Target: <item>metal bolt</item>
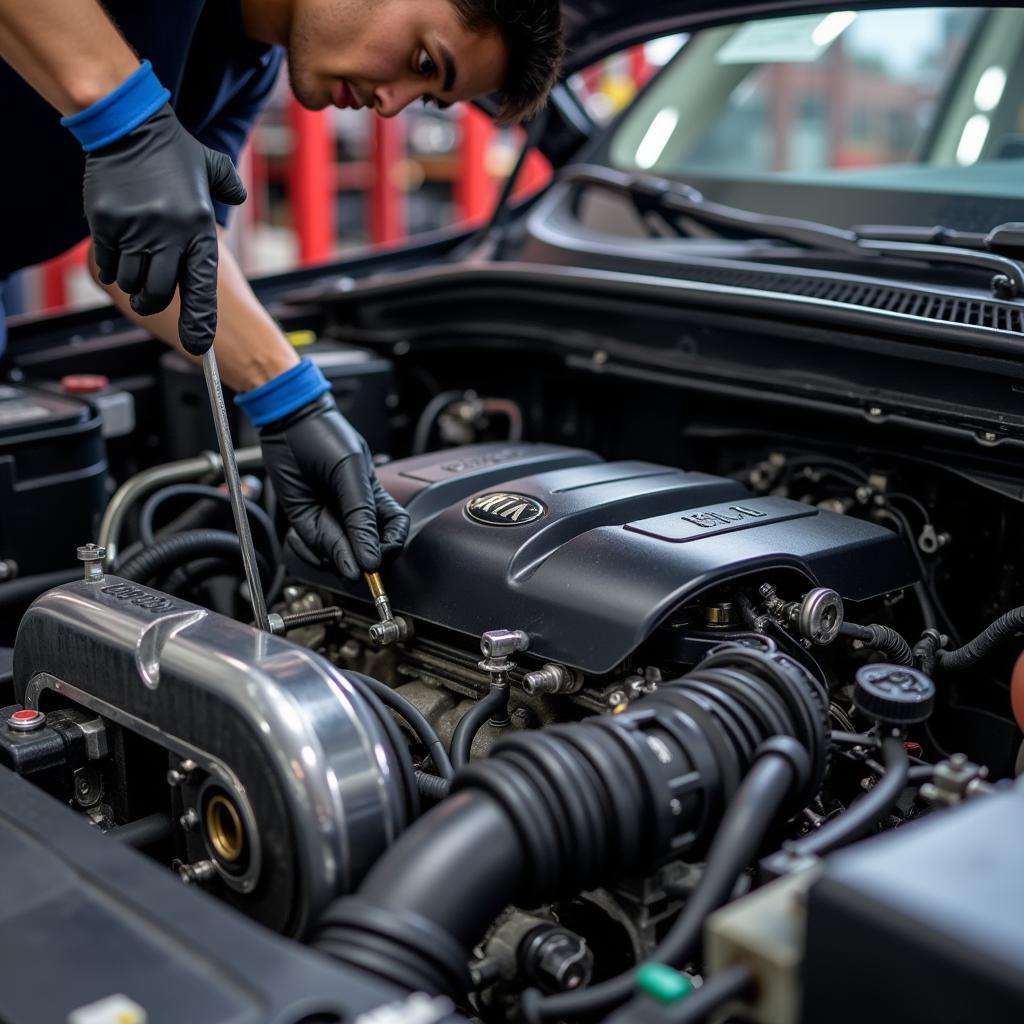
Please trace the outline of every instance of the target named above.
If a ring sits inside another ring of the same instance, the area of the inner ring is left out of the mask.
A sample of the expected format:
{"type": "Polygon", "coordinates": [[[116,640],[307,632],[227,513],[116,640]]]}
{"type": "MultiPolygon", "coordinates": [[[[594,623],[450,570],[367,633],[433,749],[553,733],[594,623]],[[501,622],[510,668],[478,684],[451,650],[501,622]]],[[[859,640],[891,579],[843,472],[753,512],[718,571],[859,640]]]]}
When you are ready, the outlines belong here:
{"type": "Polygon", "coordinates": [[[548,663],[539,670],[524,674],[523,688],[526,693],[530,695],[545,693],[553,694],[569,692],[575,681],[573,674],[560,665],[548,663]]]}
{"type": "Polygon", "coordinates": [[[976,436],[979,441],[986,444],[993,444],[998,440],[998,436],[995,432],[989,431],[979,431],[976,436]]]}
{"type": "Polygon", "coordinates": [[[77,556],[84,566],[84,578],[86,582],[97,582],[104,578],[103,566],[106,555],[106,549],[93,543],[77,547],[77,556]]]}
{"type": "Polygon", "coordinates": [[[408,622],[403,616],[394,616],[385,620],[371,625],[368,631],[369,638],[376,646],[385,646],[405,640],[410,636],[412,631],[408,622]]]}
{"type": "Polygon", "coordinates": [[[621,690],[616,690],[608,695],[607,700],[608,706],[614,708],[620,705],[627,703],[627,696],[625,692],[621,690]]]}
{"type": "Polygon", "coordinates": [[[595,365],[600,367],[606,365],[608,361],[608,353],[603,350],[596,350],[593,354],[592,358],[595,365]]]}
{"type": "Polygon", "coordinates": [[[185,813],[180,816],[178,820],[181,828],[185,831],[192,831],[197,828],[200,822],[200,818],[198,812],[193,808],[189,808],[185,813]]]}
{"type": "Polygon", "coordinates": [[[867,411],[868,417],[872,419],[879,419],[883,418],[885,414],[883,409],[878,406],[871,406],[867,411]]]}
{"type": "Polygon", "coordinates": [[[486,658],[497,658],[509,655],[513,653],[527,650],[529,643],[529,639],[526,633],[520,630],[503,630],[499,629],[487,631],[481,635],[480,646],[481,651],[486,658]]]}
{"type": "Polygon", "coordinates": [[[15,578],[18,573],[18,565],[13,559],[0,559],[0,582],[15,578]]]}
{"type": "Polygon", "coordinates": [[[189,759],[181,761],[176,769],[170,769],[167,773],[166,777],[168,785],[173,786],[178,786],[185,782],[191,774],[197,767],[196,763],[189,759]]]}
{"type": "Polygon", "coordinates": [[[217,873],[216,864],[211,860],[202,860],[191,864],[176,861],[174,865],[180,877],[185,884],[203,884],[213,879],[217,873]]]}

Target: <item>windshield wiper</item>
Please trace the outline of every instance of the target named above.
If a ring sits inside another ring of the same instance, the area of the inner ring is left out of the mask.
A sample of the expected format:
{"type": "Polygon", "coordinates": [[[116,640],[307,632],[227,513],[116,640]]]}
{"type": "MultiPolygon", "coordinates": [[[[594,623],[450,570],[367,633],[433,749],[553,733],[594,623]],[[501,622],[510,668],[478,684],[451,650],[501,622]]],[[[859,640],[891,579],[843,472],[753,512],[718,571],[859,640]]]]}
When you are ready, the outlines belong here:
{"type": "Polygon", "coordinates": [[[1024,297],[1024,269],[1014,256],[1024,256],[1024,224],[1003,224],[984,235],[939,228],[920,228],[912,226],[868,226],[848,230],[813,221],[762,214],[710,201],[690,186],[654,175],[619,172],[605,167],[588,165],[572,168],[562,180],[577,185],[588,185],[622,193],[629,197],[642,215],[654,213],[682,237],[688,234],[679,222],[686,219],[712,228],[741,233],[749,237],[785,241],[804,248],[858,258],[910,259],[934,265],[966,266],[993,272],[990,288],[997,298],[1010,299],[1024,297]]]}

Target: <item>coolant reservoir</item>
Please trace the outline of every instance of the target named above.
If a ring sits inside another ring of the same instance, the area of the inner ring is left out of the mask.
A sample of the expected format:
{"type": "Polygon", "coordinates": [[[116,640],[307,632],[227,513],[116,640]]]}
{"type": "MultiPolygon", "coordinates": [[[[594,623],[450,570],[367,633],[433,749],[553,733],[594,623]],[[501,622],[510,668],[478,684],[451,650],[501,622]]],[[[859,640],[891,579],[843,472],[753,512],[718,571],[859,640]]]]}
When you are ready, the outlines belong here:
{"type": "Polygon", "coordinates": [[[1024,653],[1021,653],[1015,665],[1011,679],[1011,701],[1013,713],[1020,728],[1024,731],[1024,653]]]}

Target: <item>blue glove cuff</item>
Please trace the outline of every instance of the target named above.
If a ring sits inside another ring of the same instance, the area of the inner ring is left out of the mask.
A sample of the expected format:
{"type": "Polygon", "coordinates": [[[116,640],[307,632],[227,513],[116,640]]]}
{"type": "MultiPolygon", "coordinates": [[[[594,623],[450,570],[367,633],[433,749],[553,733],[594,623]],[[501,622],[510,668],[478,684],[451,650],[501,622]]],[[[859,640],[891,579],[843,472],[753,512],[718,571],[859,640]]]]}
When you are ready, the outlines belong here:
{"type": "Polygon", "coordinates": [[[61,118],[61,124],[72,132],[87,153],[109,145],[132,131],[151,117],[167,103],[171,94],[159,81],[149,60],[144,60],[137,71],[102,99],[76,114],[61,118]]]}
{"type": "Polygon", "coordinates": [[[316,365],[305,357],[295,366],[263,385],[249,392],[236,396],[234,401],[247,415],[254,427],[261,427],[289,415],[331,390],[330,384],[316,365]]]}

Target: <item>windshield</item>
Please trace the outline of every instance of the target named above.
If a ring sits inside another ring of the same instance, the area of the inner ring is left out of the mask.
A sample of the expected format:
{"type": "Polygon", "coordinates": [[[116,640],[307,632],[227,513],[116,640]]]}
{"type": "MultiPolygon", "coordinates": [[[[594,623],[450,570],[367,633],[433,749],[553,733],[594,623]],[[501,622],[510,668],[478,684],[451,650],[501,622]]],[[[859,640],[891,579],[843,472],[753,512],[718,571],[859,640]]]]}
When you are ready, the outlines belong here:
{"type": "Polygon", "coordinates": [[[677,178],[771,180],[1020,197],[1024,147],[1024,9],[924,8],[857,12],[843,11],[735,24],[696,33],[616,127],[610,150],[612,164],[624,170],[640,170],[677,178]]]}

